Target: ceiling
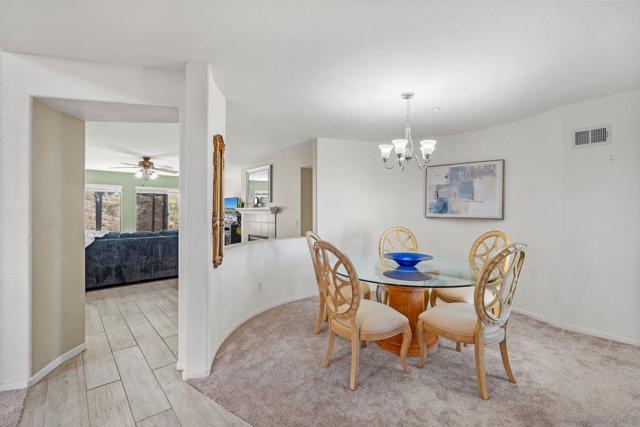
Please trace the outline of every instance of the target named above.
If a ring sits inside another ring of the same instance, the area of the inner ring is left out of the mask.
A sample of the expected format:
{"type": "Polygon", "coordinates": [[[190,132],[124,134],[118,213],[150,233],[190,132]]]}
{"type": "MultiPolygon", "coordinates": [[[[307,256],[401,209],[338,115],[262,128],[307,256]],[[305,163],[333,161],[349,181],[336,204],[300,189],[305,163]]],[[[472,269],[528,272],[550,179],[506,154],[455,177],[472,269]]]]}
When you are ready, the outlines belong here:
{"type": "Polygon", "coordinates": [[[179,111],[177,107],[142,105],[78,100],[41,97],[36,98],[49,106],[55,109],[82,120],[87,121],[105,122],[168,123],[179,123],[179,111]]]}
{"type": "MultiPolygon", "coordinates": [[[[124,172],[135,172],[135,169],[114,169],[125,163],[137,164],[144,156],[150,156],[156,167],[168,166],[179,172],[179,145],[180,137],[179,110],[175,107],[128,104],[89,101],[69,99],[38,97],[37,99],[50,107],[85,121],[85,169],[124,172]]],[[[162,175],[175,176],[174,174],[157,172],[162,175]]]]}
{"type": "Polygon", "coordinates": [[[232,160],[245,161],[316,136],[365,139],[388,139],[402,134],[404,107],[398,96],[409,89],[417,93],[413,107],[414,134],[418,139],[480,128],[528,116],[563,104],[640,88],[640,2],[517,1],[460,1],[282,0],[263,1],[145,0],[73,0],[62,3],[45,0],[1,0],[0,5],[0,45],[6,51],[150,66],[175,67],[187,61],[210,62],[215,78],[228,101],[227,141],[232,160]]]}
{"type": "MultiPolygon", "coordinates": [[[[88,121],[85,125],[85,169],[135,173],[135,169],[114,169],[114,167],[125,166],[120,163],[131,163],[136,164],[145,156],[149,156],[156,166],[167,165],[179,172],[179,151],[180,131],[178,123],[127,123],[119,122],[113,123],[88,121]]],[[[176,176],[175,175],[159,172],[160,175],[176,176]]]]}

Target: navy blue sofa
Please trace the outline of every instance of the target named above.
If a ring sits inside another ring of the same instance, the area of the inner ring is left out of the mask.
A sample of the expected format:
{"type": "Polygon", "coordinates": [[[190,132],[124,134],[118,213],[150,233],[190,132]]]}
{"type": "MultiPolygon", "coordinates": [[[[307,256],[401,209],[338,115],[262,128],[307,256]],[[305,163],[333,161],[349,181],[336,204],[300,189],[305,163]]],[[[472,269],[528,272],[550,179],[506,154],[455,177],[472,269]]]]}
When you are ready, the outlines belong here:
{"type": "Polygon", "coordinates": [[[122,233],[110,232],[102,238],[98,238],[85,249],[85,288],[89,289],[173,277],[178,277],[178,230],[169,230],[167,231],[122,233]]]}

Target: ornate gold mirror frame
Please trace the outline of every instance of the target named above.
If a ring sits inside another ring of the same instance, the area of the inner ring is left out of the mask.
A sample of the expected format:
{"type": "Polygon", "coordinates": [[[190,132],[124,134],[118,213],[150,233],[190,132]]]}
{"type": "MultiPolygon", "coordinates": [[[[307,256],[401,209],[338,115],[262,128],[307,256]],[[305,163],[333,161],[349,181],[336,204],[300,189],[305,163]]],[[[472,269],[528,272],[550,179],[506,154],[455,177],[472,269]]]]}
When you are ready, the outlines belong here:
{"type": "Polygon", "coordinates": [[[221,265],[223,258],[224,236],[224,194],[223,189],[224,167],[224,154],[225,144],[221,135],[215,135],[213,138],[213,202],[212,219],[213,241],[212,261],[215,268],[221,265]]]}

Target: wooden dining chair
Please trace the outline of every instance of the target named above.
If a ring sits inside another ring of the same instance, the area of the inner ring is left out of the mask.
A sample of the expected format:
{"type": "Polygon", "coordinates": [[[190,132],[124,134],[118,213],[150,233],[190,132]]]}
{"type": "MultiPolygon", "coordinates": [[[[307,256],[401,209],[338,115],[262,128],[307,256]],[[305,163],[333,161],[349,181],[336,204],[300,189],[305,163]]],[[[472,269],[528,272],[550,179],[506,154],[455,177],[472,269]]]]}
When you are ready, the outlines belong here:
{"type": "Polygon", "coordinates": [[[418,367],[422,367],[426,359],[426,346],[425,333],[428,331],[436,335],[456,341],[474,345],[477,376],[479,391],[482,398],[488,399],[484,362],[484,345],[499,344],[504,368],[510,381],[516,383],[509,361],[507,346],[507,325],[511,311],[513,300],[526,254],[526,245],[514,243],[501,250],[485,265],[476,282],[473,305],[462,302],[440,304],[425,311],[419,316],[416,330],[420,349],[420,359],[418,367]]]}
{"type": "MultiPolygon", "coordinates": [[[[500,251],[509,245],[509,238],[507,233],[502,231],[489,231],[478,237],[473,243],[468,255],[468,261],[475,279],[479,276],[486,263],[496,255],[500,251]]],[[[467,288],[445,288],[435,289],[431,292],[430,301],[431,305],[435,306],[438,300],[448,303],[459,302],[474,303],[474,290],[472,286],[467,288]]]]}
{"type": "MultiPolygon", "coordinates": [[[[324,295],[321,288],[321,281],[319,277],[319,269],[318,262],[314,248],[315,243],[321,240],[319,236],[311,231],[306,231],[306,237],[313,265],[317,285],[319,294],[319,308],[317,318],[315,323],[314,332],[316,334],[320,334],[322,323],[327,320],[327,313],[325,307],[324,295]]],[[[370,299],[371,298],[369,285],[362,283],[360,285],[360,294],[362,298],[370,299]]]]}
{"type": "Polygon", "coordinates": [[[389,261],[384,258],[384,254],[391,252],[418,252],[418,244],[415,236],[407,227],[393,226],[384,231],[379,240],[379,254],[382,261],[389,261]]]}
{"type": "Polygon", "coordinates": [[[405,372],[409,372],[407,356],[412,334],[409,322],[406,317],[389,306],[373,301],[360,298],[360,283],[356,272],[350,260],[341,252],[327,241],[317,241],[314,246],[319,267],[321,285],[325,298],[325,305],[328,315],[329,330],[327,347],[323,360],[323,367],[327,367],[330,362],[336,335],[351,341],[351,370],[349,386],[351,390],[356,390],[359,365],[359,354],[361,342],[382,340],[396,335],[403,334],[400,357],[402,366],[405,372]]]}
{"type": "MultiPolygon", "coordinates": [[[[399,226],[393,226],[384,231],[379,240],[379,255],[380,261],[383,265],[394,266],[393,262],[385,258],[384,255],[391,252],[418,252],[418,245],[416,237],[408,228],[399,226]]],[[[388,301],[388,295],[379,284],[376,293],[377,300],[386,304],[388,301]]]]}

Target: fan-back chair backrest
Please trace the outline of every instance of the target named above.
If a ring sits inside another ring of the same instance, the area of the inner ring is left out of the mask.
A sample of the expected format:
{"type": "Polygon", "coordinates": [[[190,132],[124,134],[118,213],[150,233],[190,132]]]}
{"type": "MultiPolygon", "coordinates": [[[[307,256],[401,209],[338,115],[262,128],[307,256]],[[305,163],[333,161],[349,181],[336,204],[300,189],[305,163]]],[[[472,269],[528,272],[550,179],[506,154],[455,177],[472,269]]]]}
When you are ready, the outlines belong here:
{"type": "Polygon", "coordinates": [[[483,324],[495,326],[501,326],[507,323],[511,311],[513,299],[519,279],[527,248],[525,244],[514,243],[499,251],[484,267],[476,282],[474,294],[474,302],[476,314],[483,324]]]}
{"type": "Polygon", "coordinates": [[[474,242],[467,257],[475,278],[478,278],[487,262],[493,258],[497,253],[509,245],[509,238],[507,233],[500,231],[489,231],[478,237],[474,242]]]}
{"type": "Polygon", "coordinates": [[[312,261],[315,275],[318,288],[320,293],[322,294],[319,267],[318,261],[314,246],[316,242],[321,240],[319,236],[311,231],[306,231],[306,238],[311,256],[312,261]]]}
{"type": "Polygon", "coordinates": [[[314,248],[318,262],[320,279],[322,283],[321,287],[323,291],[329,319],[348,320],[353,319],[356,315],[360,302],[360,283],[356,272],[350,260],[339,250],[330,243],[322,240],[315,243],[314,248]],[[337,273],[341,270],[342,275],[337,273]]]}
{"type": "Polygon", "coordinates": [[[379,256],[382,261],[387,261],[384,257],[385,254],[391,252],[418,252],[418,244],[415,236],[408,228],[397,226],[396,227],[392,227],[384,231],[379,241],[379,256]]]}

